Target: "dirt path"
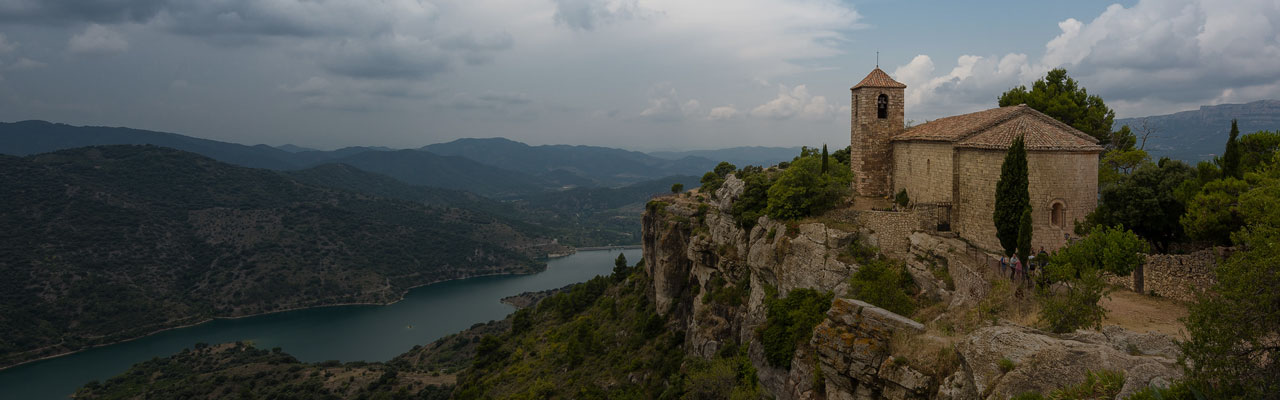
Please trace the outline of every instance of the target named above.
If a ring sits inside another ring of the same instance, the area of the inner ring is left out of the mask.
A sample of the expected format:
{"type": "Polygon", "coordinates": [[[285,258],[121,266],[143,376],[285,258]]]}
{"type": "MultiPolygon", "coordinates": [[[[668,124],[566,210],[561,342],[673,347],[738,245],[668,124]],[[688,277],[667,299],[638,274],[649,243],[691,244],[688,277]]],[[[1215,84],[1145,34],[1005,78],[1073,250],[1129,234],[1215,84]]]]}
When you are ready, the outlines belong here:
{"type": "Polygon", "coordinates": [[[1186,339],[1185,329],[1183,323],[1179,319],[1187,316],[1188,312],[1185,304],[1173,300],[1148,296],[1122,289],[1118,289],[1110,294],[1110,299],[1104,298],[1100,303],[1108,312],[1103,325],[1116,325],[1135,332],[1144,332],[1153,331],[1168,335],[1178,339],[1186,339]]]}

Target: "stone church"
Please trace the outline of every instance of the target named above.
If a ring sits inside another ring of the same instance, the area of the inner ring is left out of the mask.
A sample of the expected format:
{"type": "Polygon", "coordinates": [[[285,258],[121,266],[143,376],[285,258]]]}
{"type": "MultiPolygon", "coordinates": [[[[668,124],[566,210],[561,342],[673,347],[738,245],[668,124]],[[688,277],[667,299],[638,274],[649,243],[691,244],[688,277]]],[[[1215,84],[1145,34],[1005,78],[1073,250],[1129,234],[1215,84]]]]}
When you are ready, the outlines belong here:
{"type": "Polygon", "coordinates": [[[1016,137],[1023,136],[1028,153],[1029,187],[1033,217],[1033,249],[1053,250],[1065,245],[1076,221],[1082,220],[1097,206],[1097,180],[1099,156],[1103,149],[1094,138],[1025,105],[1003,107],[943,118],[910,127],[904,125],[904,86],[877,67],[851,89],[851,165],[854,177],[853,189],[858,197],[884,198],[905,190],[916,210],[931,210],[938,226],[950,229],[974,245],[993,251],[1001,250],[992,216],[995,200],[995,189],[1006,152],[1016,137]]]}

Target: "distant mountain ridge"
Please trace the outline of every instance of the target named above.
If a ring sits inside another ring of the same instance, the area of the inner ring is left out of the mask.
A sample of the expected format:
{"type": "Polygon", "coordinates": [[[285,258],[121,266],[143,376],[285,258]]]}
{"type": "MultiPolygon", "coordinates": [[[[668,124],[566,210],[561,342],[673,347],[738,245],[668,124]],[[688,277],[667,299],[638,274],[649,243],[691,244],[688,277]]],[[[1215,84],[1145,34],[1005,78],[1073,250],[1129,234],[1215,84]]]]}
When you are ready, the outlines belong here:
{"type": "Polygon", "coordinates": [[[424,146],[421,150],[443,155],[464,157],[491,166],[543,177],[553,181],[567,173],[589,179],[596,186],[616,187],[674,175],[699,175],[713,168],[718,161],[697,157],[684,157],[677,159],[663,159],[640,152],[605,147],[573,145],[545,145],[533,146],[503,138],[465,138],[450,142],[424,146]]]}
{"type": "Polygon", "coordinates": [[[264,145],[245,145],[184,136],[179,134],[127,128],[80,126],[31,120],[11,123],[0,123],[0,154],[23,156],[86,146],[124,144],[149,144],[197,153],[221,161],[248,167],[281,170],[300,170],[328,163],[342,163],[393,177],[406,183],[469,191],[487,196],[503,198],[520,197],[572,187],[620,187],[670,176],[700,176],[722,160],[694,155],[733,156],[730,160],[736,164],[772,164],[776,158],[789,159],[798,151],[785,151],[769,148],[743,148],[727,149],[723,152],[701,151],[683,155],[668,152],[659,157],[640,152],[597,146],[548,145],[533,146],[503,138],[463,139],[431,145],[415,150],[395,150],[384,147],[350,147],[328,151],[317,150],[295,145],[275,147],[264,145]]]}
{"type": "MultiPolygon", "coordinates": [[[[739,167],[743,167],[748,165],[769,166],[785,161],[790,161],[801,152],[801,147],[771,147],[746,146],[730,148],[707,150],[673,151],[662,151],[648,152],[650,156],[673,160],[688,157],[698,157],[716,161],[727,161],[739,167]]],[[[828,150],[833,151],[846,146],[838,145],[828,150]]]]}
{"type": "Polygon", "coordinates": [[[1117,119],[1114,125],[1115,130],[1126,124],[1139,136],[1145,119],[1148,127],[1156,132],[1146,145],[1146,150],[1155,157],[1168,157],[1195,163],[1199,161],[1211,159],[1222,152],[1229,134],[1232,118],[1237,120],[1242,135],[1262,130],[1280,131],[1280,100],[1260,100],[1242,104],[1203,105],[1198,109],[1170,114],[1131,118],[1117,119]]]}

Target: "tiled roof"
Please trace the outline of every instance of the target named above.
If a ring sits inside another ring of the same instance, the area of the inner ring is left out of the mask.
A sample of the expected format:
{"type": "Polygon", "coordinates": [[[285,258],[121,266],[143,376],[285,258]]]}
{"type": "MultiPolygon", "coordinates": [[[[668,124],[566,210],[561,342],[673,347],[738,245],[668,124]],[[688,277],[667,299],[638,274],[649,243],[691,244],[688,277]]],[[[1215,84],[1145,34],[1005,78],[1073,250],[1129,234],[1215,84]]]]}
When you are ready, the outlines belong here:
{"type": "Polygon", "coordinates": [[[956,147],[990,149],[1007,149],[1018,136],[1023,136],[1028,150],[1097,151],[1102,151],[1096,139],[1076,129],[1025,105],[998,108],[940,119],[913,127],[894,137],[895,141],[921,140],[954,142],[956,147]]]}
{"type": "Polygon", "coordinates": [[[906,88],[906,85],[894,80],[886,73],[877,67],[867,75],[864,79],[850,89],[856,89],[862,87],[900,88],[906,88]]]}

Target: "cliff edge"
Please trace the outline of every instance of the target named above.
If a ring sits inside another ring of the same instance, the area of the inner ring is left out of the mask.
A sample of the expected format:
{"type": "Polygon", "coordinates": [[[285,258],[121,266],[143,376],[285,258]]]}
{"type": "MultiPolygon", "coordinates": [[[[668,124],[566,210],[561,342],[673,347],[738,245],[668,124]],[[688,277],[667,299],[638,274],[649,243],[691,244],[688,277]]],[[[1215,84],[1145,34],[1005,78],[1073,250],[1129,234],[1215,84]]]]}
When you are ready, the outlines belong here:
{"type": "Polygon", "coordinates": [[[1001,399],[1030,391],[1042,393],[1080,383],[1091,372],[1108,371],[1121,374],[1122,386],[1114,398],[1122,398],[1151,385],[1166,385],[1182,376],[1173,339],[1156,333],[1140,334],[1109,326],[1101,330],[1055,335],[1032,328],[1032,299],[1022,298],[973,254],[980,253],[958,238],[901,224],[911,216],[878,211],[835,210],[819,217],[798,221],[777,221],[764,216],[746,229],[731,214],[733,203],[742,193],[743,182],[731,175],[714,195],[697,193],[656,198],[646,206],[642,231],[644,265],[652,280],[651,295],[658,311],[685,332],[685,352],[710,360],[724,345],[745,345],[762,387],[778,399],[1001,399]],[[770,363],[761,337],[770,315],[768,302],[801,289],[835,295],[816,329],[797,345],[789,363],[770,363]],[[920,305],[909,315],[901,315],[853,297],[850,278],[868,263],[857,248],[882,247],[882,256],[902,264],[912,283],[911,295],[920,305]]]}

